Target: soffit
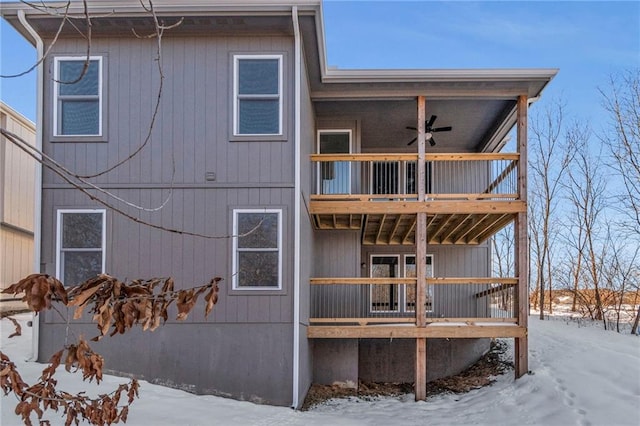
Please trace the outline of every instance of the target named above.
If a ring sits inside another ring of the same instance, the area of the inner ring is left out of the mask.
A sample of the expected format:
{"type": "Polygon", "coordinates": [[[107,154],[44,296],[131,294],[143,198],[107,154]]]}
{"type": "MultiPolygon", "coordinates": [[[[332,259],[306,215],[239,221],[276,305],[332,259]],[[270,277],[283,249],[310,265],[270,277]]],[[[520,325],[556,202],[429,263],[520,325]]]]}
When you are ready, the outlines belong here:
{"type": "MultiPolygon", "coordinates": [[[[473,152],[495,149],[506,135],[511,126],[503,132],[496,128],[496,124],[508,120],[515,108],[515,101],[496,99],[450,99],[446,100],[426,100],[426,119],[433,115],[438,116],[432,127],[452,126],[451,131],[433,133],[436,146],[427,145],[427,152],[473,152]]],[[[317,118],[322,118],[324,123],[330,123],[332,119],[339,120],[349,119],[358,121],[360,132],[360,144],[362,152],[417,152],[417,143],[407,144],[417,136],[417,132],[406,127],[417,127],[417,99],[413,99],[324,101],[314,103],[317,118]]]]}

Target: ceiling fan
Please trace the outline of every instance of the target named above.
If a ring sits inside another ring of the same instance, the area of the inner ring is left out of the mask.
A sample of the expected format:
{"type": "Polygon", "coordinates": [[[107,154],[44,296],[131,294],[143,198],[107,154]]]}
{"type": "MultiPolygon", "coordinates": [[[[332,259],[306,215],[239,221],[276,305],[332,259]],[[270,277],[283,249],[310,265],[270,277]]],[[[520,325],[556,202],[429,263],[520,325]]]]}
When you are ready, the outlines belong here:
{"type": "MultiPolygon", "coordinates": [[[[451,131],[453,127],[449,126],[441,127],[434,128],[432,127],[437,117],[436,115],[432,115],[428,121],[425,121],[425,126],[426,140],[428,140],[431,146],[435,146],[436,143],[433,137],[433,133],[438,132],[451,131]]],[[[412,145],[417,139],[416,137],[410,141],[407,145],[412,145]]],[[[407,126],[406,129],[417,130],[416,127],[407,126]]]]}

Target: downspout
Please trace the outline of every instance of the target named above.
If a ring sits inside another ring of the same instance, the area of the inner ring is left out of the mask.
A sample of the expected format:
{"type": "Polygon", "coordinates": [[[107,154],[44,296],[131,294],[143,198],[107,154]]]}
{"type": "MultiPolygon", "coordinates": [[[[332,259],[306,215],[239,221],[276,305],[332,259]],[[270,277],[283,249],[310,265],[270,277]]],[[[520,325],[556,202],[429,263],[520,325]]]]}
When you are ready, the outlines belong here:
{"type": "MultiPolygon", "coordinates": [[[[41,254],[41,245],[42,231],[41,226],[42,210],[42,166],[40,162],[36,162],[35,173],[34,227],[34,272],[40,272],[41,254]]],[[[36,138],[35,142],[37,150],[42,151],[43,143],[43,98],[44,76],[43,69],[44,65],[41,61],[37,67],[36,121],[36,138]]],[[[22,25],[36,41],[37,61],[40,61],[43,55],[43,41],[31,25],[27,21],[24,10],[18,10],[18,19],[22,25]]],[[[28,361],[37,361],[39,354],[39,320],[41,319],[34,314],[32,318],[32,353],[28,361]]]]}
{"type": "Polygon", "coordinates": [[[300,229],[301,223],[301,148],[301,111],[301,48],[297,6],[292,6],[292,14],[294,37],[294,270],[293,283],[294,289],[293,293],[294,303],[293,332],[293,369],[292,408],[296,409],[299,404],[299,381],[300,359],[300,285],[301,233],[300,229]]]}

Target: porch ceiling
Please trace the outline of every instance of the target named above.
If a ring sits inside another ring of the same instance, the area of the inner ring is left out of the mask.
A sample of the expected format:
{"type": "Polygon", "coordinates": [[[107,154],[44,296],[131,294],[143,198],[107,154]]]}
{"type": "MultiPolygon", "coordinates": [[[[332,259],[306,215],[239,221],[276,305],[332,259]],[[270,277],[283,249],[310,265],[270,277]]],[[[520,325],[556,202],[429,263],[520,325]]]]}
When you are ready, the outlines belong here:
{"type": "MultiPolygon", "coordinates": [[[[361,241],[363,245],[414,245],[417,214],[318,214],[314,215],[314,225],[317,230],[359,230],[361,234],[361,241]]],[[[434,244],[472,245],[484,243],[487,239],[502,229],[514,220],[514,213],[458,213],[454,214],[427,214],[427,244],[434,244]]]]}
{"type": "MultiPolygon", "coordinates": [[[[427,152],[469,152],[492,151],[497,149],[509,128],[503,129],[498,127],[515,111],[515,100],[509,99],[437,99],[427,98],[426,107],[427,119],[433,115],[437,116],[434,127],[452,126],[452,131],[434,133],[435,146],[427,146],[427,152]]],[[[360,148],[362,152],[417,152],[417,143],[407,144],[418,135],[416,131],[406,127],[417,127],[417,101],[414,96],[406,99],[378,100],[372,99],[319,101],[314,104],[317,118],[330,119],[336,117],[358,120],[360,127],[360,148]]]]}

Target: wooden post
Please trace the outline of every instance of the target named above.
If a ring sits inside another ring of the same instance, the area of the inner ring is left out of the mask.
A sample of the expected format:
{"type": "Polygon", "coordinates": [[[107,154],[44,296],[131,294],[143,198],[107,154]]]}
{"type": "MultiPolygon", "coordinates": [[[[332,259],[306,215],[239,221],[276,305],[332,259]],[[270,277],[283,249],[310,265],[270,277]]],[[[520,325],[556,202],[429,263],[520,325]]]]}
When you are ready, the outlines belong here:
{"type": "MultiPolygon", "coordinates": [[[[416,318],[416,327],[426,327],[426,240],[426,212],[417,213],[416,234],[415,242],[416,244],[416,302],[415,306],[416,318]]],[[[425,123],[426,119],[425,106],[425,96],[418,96],[418,121],[417,125],[418,133],[418,161],[417,166],[418,194],[418,202],[425,202],[426,182],[426,175],[425,152],[426,148],[425,123]]],[[[417,400],[426,400],[426,338],[417,338],[416,343],[415,396],[417,400]]]]}
{"type": "MultiPolygon", "coordinates": [[[[514,246],[515,252],[515,270],[518,276],[517,299],[517,310],[518,325],[528,330],[529,295],[528,291],[529,281],[528,277],[529,273],[528,226],[527,209],[517,214],[515,224],[515,242],[514,246]]],[[[521,201],[527,202],[527,123],[528,98],[525,94],[518,97],[517,110],[517,149],[520,156],[518,164],[518,192],[521,201]]],[[[516,379],[522,376],[528,372],[528,338],[526,334],[524,338],[515,338],[514,352],[515,374],[516,379]]]]}

